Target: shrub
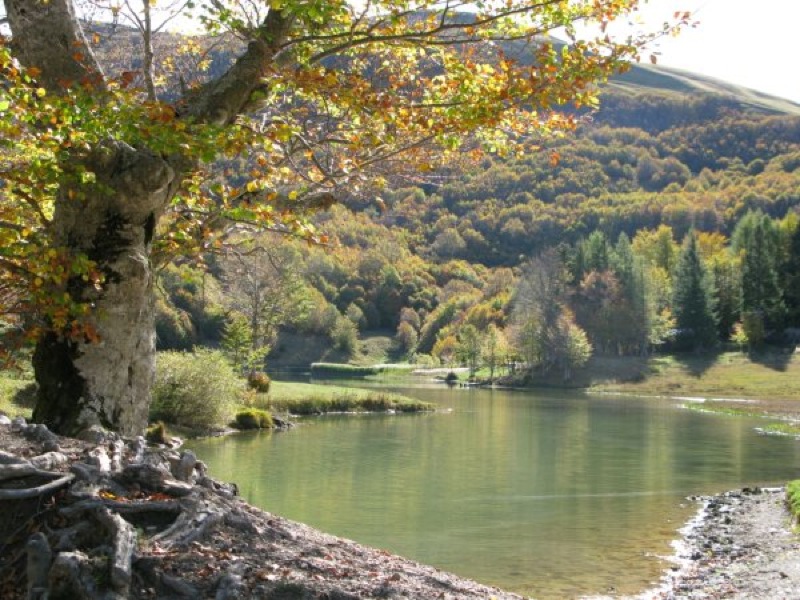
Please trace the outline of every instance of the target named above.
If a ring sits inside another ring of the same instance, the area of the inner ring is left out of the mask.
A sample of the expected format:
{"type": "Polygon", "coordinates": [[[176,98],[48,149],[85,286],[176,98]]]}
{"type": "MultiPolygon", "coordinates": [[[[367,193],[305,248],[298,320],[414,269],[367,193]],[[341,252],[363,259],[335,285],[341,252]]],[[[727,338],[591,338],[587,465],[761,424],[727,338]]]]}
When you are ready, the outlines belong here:
{"type": "Polygon", "coordinates": [[[157,345],[159,350],[185,350],[191,348],[197,340],[192,321],[190,315],[184,311],[175,307],[168,303],[162,298],[158,298],[156,304],[156,317],[155,321],[156,329],[157,345]]]}
{"type": "Polygon", "coordinates": [[[248,375],[247,381],[250,388],[260,393],[268,393],[270,388],[271,380],[269,376],[262,371],[251,371],[248,375]]]}
{"type": "Polygon", "coordinates": [[[398,327],[395,339],[401,351],[405,354],[410,354],[416,346],[418,339],[417,331],[407,322],[401,322],[398,327]]]}
{"type": "Polygon", "coordinates": [[[271,413],[265,410],[253,409],[248,409],[236,413],[234,426],[239,429],[243,430],[258,429],[264,429],[272,427],[273,421],[271,413]]]}
{"type": "Polygon", "coordinates": [[[221,426],[231,420],[235,398],[242,387],[241,380],[237,377],[229,363],[221,352],[204,349],[199,349],[193,352],[163,352],[158,354],[156,379],[153,391],[153,401],[151,407],[151,419],[163,421],[195,429],[208,429],[221,426]]]}
{"type": "Polygon", "coordinates": [[[166,427],[163,421],[158,421],[148,427],[145,433],[145,438],[148,442],[156,444],[165,444],[167,436],[166,427]]]}
{"type": "Polygon", "coordinates": [[[335,348],[339,349],[349,356],[353,354],[356,348],[358,337],[358,331],[355,325],[349,319],[341,317],[337,319],[331,334],[331,338],[335,348]]]}

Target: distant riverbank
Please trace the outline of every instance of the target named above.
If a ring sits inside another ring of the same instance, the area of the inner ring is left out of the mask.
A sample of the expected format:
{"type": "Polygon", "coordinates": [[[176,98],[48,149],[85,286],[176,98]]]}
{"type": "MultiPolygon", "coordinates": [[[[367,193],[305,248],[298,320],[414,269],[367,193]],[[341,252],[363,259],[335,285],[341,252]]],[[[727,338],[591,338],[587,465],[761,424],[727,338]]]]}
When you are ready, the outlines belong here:
{"type": "Polygon", "coordinates": [[[793,353],[772,353],[750,356],[736,351],[718,354],[657,356],[645,359],[636,358],[596,359],[588,370],[587,388],[593,392],[630,394],[638,396],[655,396],[685,399],[688,408],[732,415],[765,417],[764,432],[800,435],[800,358],[793,353]]]}

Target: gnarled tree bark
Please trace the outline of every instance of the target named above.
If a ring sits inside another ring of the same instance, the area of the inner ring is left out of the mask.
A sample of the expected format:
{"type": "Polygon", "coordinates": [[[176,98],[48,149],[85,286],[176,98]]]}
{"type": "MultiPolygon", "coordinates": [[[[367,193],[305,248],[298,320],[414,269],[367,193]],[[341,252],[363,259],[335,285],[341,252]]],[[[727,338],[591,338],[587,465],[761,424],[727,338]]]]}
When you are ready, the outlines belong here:
{"type": "Polygon", "coordinates": [[[69,292],[75,300],[93,304],[93,324],[100,342],[80,341],[49,333],[38,343],[33,361],[41,394],[33,415],[35,419],[62,433],[74,433],[97,424],[131,436],[139,434],[146,425],[151,386],[153,381],[155,348],[152,268],[150,262],[150,250],[157,220],[181,180],[169,160],[155,155],[144,148],[134,148],[121,142],[109,141],[94,151],[86,167],[96,174],[98,185],[82,189],[86,200],[77,200],[64,193],[58,196],[53,223],[55,244],[68,247],[75,253],[84,253],[95,262],[106,279],[102,291],[76,277],[70,284],[69,292]]]}

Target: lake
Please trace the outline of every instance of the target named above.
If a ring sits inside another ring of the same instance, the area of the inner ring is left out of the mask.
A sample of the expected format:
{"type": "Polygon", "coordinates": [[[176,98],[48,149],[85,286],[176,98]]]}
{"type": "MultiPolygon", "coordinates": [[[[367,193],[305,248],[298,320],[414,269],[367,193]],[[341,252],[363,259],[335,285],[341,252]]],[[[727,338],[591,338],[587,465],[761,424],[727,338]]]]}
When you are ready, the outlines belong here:
{"type": "Polygon", "coordinates": [[[432,387],[391,387],[395,391],[436,403],[441,410],[433,414],[332,416],[309,418],[288,432],[245,433],[224,438],[195,440],[188,444],[209,467],[214,478],[237,482],[245,499],[268,511],[492,585],[538,598],[566,598],[608,593],[634,593],[656,583],[667,564],[662,557],[673,554],[670,542],[698,507],[685,497],[756,485],[780,485],[800,475],[800,444],[792,439],[762,436],[754,433],[755,419],[708,414],[682,409],[677,401],[539,391],[510,391],[432,387]]]}

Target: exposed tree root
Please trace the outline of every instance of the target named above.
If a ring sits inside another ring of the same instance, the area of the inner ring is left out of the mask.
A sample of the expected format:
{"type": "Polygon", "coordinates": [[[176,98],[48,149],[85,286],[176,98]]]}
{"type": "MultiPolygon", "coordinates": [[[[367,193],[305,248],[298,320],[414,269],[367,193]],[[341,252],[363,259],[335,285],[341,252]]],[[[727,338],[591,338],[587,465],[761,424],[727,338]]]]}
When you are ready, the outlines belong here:
{"type": "Polygon", "coordinates": [[[54,492],[59,489],[66,486],[74,480],[74,475],[68,473],[51,482],[37,486],[19,489],[0,489],[0,500],[17,500],[33,498],[54,492]]]}
{"type": "Polygon", "coordinates": [[[38,493],[43,474],[63,487],[41,493],[31,500],[4,500],[0,497],[0,553],[0,598],[12,600],[50,598],[85,600],[131,600],[189,598],[284,600],[353,600],[373,598],[402,598],[472,600],[490,598],[520,600],[515,596],[407,560],[322,533],[253,508],[237,498],[237,486],[213,481],[193,453],[162,449],[145,449],[141,440],[125,441],[93,430],[89,444],[65,438],[52,439],[46,428],[15,422],[13,435],[9,426],[0,424],[0,444],[15,444],[19,455],[0,454],[0,492],[17,492],[21,483],[33,482],[38,493]]]}

